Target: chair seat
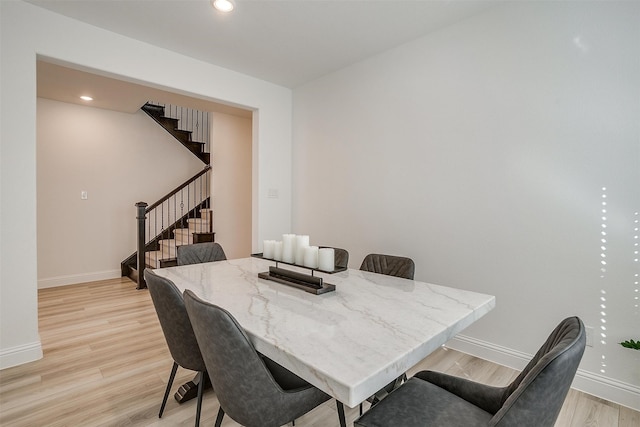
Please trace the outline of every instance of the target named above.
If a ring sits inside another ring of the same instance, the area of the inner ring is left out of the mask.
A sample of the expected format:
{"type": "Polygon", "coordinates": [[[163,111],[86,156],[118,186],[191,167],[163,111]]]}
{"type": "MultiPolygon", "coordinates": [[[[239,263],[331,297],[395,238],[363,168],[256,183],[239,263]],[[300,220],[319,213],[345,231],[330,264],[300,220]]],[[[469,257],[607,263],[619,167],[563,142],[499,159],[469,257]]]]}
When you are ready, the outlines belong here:
{"type": "Polygon", "coordinates": [[[353,423],[357,427],[388,427],[392,426],[413,427],[438,426],[447,427],[462,427],[487,426],[493,415],[435,385],[423,380],[412,378],[375,406],[375,410],[370,410],[353,423]]]}

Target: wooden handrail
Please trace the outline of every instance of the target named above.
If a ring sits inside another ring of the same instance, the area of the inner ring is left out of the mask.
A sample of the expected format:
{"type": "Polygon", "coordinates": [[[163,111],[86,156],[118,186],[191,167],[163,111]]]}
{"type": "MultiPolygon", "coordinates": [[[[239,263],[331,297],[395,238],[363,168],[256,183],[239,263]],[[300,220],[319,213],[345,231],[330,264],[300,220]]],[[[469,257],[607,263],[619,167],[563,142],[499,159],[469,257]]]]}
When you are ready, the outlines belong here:
{"type": "Polygon", "coordinates": [[[172,196],[187,186],[198,178],[206,173],[211,169],[211,165],[206,165],[203,170],[189,179],[166,195],[158,201],[151,205],[146,208],[147,213],[151,211],[158,206],[169,199],[172,196]]]}

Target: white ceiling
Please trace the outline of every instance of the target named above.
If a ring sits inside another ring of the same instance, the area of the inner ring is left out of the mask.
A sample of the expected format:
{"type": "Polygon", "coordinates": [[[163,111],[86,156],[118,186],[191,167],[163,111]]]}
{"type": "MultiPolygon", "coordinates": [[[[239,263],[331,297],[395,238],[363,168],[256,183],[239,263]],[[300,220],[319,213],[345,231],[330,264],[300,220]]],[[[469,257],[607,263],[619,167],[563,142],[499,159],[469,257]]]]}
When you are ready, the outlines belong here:
{"type": "MultiPolygon", "coordinates": [[[[481,12],[498,4],[499,0],[235,0],[236,10],[226,15],[214,10],[208,0],[26,0],[30,3],[83,22],[229,69],[281,85],[292,88],[481,12]]],[[[55,88],[44,85],[65,84],[69,91],[74,82],[78,82],[78,75],[66,76],[63,70],[40,66],[38,86],[39,96],[55,99],[55,88]],[[49,77],[41,73],[56,72],[49,77]]],[[[112,86],[109,90],[113,93],[132,93],[130,87],[118,89],[112,86]]],[[[103,108],[126,110],[130,108],[111,105],[103,108]]],[[[69,103],[76,100],[58,99],[69,103]]]]}
{"type": "Polygon", "coordinates": [[[163,105],[170,104],[194,109],[202,111],[217,112],[244,117],[252,117],[252,111],[207,100],[184,95],[112,78],[86,71],[68,67],[55,63],[39,60],[37,64],[37,96],[42,98],[129,113],[134,113],[142,107],[148,101],[163,105]],[[84,101],[79,98],[83,95],[91,96],[93,101],[84,101]]]}

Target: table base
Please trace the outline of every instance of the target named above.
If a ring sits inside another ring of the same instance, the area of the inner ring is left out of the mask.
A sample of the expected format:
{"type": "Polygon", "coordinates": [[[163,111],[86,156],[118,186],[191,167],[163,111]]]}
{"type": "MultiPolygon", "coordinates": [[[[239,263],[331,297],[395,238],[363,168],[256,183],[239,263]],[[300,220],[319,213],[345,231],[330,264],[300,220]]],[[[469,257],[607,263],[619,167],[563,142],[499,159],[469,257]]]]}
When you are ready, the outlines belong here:
{"type": "MultiPolygon", "coordinates": [[[[198,388],[199,380],[199,375],[196,375],[193,380],[187,382],[180,386],[174,395],[175,400],[181,404],[192,399],[197,397],[198,388]]],[[[204,390],[212,388],[212,384],[210,380],[208,375],[204,375],[204,390]]]]}

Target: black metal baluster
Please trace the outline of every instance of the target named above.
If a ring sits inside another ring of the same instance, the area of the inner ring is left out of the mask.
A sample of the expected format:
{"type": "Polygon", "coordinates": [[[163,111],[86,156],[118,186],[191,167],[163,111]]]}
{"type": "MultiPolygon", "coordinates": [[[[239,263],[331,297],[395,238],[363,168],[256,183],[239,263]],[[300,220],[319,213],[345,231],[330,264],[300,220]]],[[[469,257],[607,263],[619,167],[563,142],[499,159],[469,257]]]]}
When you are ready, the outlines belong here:
{"type": "Polygon", "coordinates": [[[209,232],[213,233],[213,216],[212,201],[213,195],[211,194],[210,179],[211,179],[210,168],[209,171],[205,174],[206,178],[206,183],[207,189],[206,193],[208,196],[208,201],[207,203],[209,211],[209,232]]]}
{"type": "MultiPolygon", "coordinates": [[[[160,240],[162,239],[162,235],[164,231],[164,207],[165,203],[164,202],[160,205],[161,213],[160,212],[161,220],[161,226],[159,236],[160,234],[160,240]]],[[[164,259],[164,251],[162,247],[160,249],[160,260],[164,259]]],[[[156,267],[161,267],[161,262],[156,262],[156,267]]]]}
{"type": "MultiPolygon", "coordinates": [[[[188,185],[187,188],[187,210],[188,208],[187,218],[188,236],[191,236],[191,230],[189,222],[189,218],[191,210],[190,197],[190,189],[189,191],[190,185],[188,185]]],[[[194,243],[190,240],[192,239],[188,239],[188,243],[194,243]]]]}

